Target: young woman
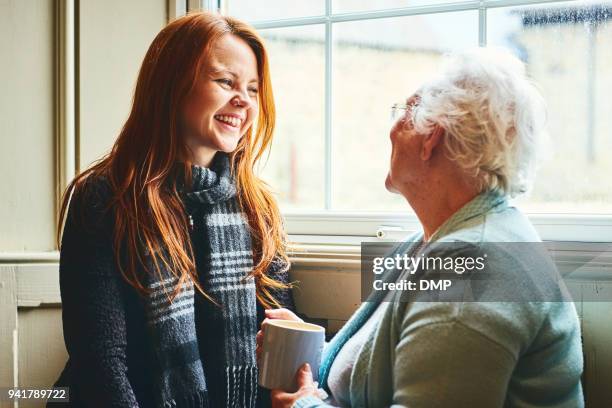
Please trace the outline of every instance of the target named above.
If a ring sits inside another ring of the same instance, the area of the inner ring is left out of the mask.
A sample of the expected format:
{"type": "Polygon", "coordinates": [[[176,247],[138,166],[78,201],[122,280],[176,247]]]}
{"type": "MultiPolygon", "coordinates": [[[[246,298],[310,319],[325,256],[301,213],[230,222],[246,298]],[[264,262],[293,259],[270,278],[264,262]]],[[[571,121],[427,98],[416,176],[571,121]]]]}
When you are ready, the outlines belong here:
{"type": "Polygon", "coordinates": [[[271,144],[275,115],[267,55],[261,39],[251,27],[235,19],[208,13],[190,14],[171,23],[160,32],[150,46],[140,70],[131,112],[110,153],[72,180],[62,202],[59,227],[65,221],[61,245],[60,282],[63,307],[64,336],[69,359],[55,386],[70,386],[70,406],[131,407],[251,407],[259,405],[254,337],[267,307],[293,307],[286,272],[288,265],[280,212],[265,184],[254,174],[254,165],[271,144]]]}

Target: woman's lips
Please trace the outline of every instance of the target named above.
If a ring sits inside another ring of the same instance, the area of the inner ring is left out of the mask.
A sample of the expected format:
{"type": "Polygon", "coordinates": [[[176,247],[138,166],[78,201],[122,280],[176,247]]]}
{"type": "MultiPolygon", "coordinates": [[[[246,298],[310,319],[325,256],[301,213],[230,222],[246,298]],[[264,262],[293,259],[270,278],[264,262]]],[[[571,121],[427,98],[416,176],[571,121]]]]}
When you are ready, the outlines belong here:
{"type": "Polygon", "coordinates": [[[215,115],[214,118],[218,121],[222,123],[222,124],[234,129],[238,129],[241,125],[243,120],[242,119],[235,116],[225,115],[215,115]]]}

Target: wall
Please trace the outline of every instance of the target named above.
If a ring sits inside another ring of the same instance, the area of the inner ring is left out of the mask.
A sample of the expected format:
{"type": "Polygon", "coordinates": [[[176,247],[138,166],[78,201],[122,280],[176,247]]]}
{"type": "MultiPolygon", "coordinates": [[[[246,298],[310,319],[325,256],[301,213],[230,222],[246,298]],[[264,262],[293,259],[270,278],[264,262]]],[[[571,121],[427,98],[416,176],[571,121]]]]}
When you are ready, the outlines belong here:
{"type": "MultiPolygon", "coordinates": [[[[0,243],[0,386],[18,385],[39,387],[52,385],[68,358],[63,341],[55,240],[56,188],[59,182],[57,146],[62,135],[59,122],[63,107],[60,98],[60,15],[68,3],[74,4],[76,28],[75,73],[77,120],[74,124],[78,140],[75,160],[84,167],[109,149],[129,111],[131,97],[139,66],[149,44],[167,21],[169,4],[174,5],[177,1],[155,0],[76,0],[0,0],[0,77],[2,81],[0,104],[0,172],[2,179],[0,186],[0,243]]],[[[42,406],[38,403],[22,403],[19,407],[42,406]]],[[[13,405],[0,401],[1,408],[13,405]]]]}
{"type": "Polygon", "coordinates": [[[0,53],[2,60],[0,71],[2,82],[0,105],[0,172],[2,176],[0,208],[0,251],[46,251],[54,249],[54,221],[55,217],[54,156],[55,120],[54,63],[54,2],[50,0],[0,0],[0,53]]]}
{"type": "Polygon", "coordinates": [[[80,2],[80,46],[79,67],[80,75],[78,83],[80,96],[79,150],[81,170],[110,149],[128,116],[139,67],[149,45],[155,36],[167,21],[166,0],[111,1],[87,0],[80,2]]]}

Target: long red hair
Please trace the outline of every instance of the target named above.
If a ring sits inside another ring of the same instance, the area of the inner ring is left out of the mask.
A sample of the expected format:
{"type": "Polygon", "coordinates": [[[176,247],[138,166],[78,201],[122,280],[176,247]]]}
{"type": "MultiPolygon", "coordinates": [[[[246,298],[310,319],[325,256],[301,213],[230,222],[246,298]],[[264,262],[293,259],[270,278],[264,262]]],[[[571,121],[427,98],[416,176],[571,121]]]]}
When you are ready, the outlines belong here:
{"type": "Polygon", "coordinates": [[[186,280],[190,279],[202,294],[212,300],[204,291],[198,282],[185,212],[177,187],[175,172],[177,162],[184,162],[184,185],[191,186],[191,165],[186,145],[179,135],[180,114],[183,103],[195,84],[215,41],[227,34],[238,36],[248,44],[256,56],[259,76],[259,114],[254,124],[241,139],[235,151],[230,154],[231,169],[236,179],[239,203],[247,216],[253,239],[254,268],[251,274],[255,279],[258,300],[266,307],[279,306],[270,290],[288,287],[265,274],[271,264],[277,256],[288,264],[285,247],[286,241],[279,209],[266,184],[254,174],[254,166],[271,144],[275,122],[275,110],[267,54],[262,40],[252,27],[231,17],[205,12],[200,12],[181,17],[168,24],[151,43],[140,69],[130,114],[110,152],[73,179],[65,191],[61,202],[58,233],[58,246],[71,194],[79,190],[90,176],[105,176],[114,194],[109,205],[114,211],[113,243],[119,269],[126,281],[142,293],[148,292],[138,277],[139,266],[161,276],[160,265],[163,265],[179,279],[171,299],[178,294],[186,280]],[[144,261],[147,251],[152,257],[155,270],[148,270],[144,261]],[[125,245],[127,255],[126,263],[120,262],[119,250],[125,245]]]}

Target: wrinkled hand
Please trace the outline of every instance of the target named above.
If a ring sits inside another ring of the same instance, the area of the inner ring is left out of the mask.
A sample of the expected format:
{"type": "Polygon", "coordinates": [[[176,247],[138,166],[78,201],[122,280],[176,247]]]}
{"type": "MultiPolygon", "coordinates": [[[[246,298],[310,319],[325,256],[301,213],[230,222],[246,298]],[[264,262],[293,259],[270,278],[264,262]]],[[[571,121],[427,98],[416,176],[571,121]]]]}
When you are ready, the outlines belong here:
{"type": "Polygon", "coordinates": [[[301,398],[307,396],[313,396],[323,398],[325,396],[318,394],[317,385],[313,380],[312,372],[309,364],[306,363],[300,367],[296,373],[296,383],[299,389],[294,393],[290,393],[280,390],[271,390],[271,396],[272,408],[291,408],[296,401],[301,398]]]}
{"type": "Polygon", "coordinates": [[[261,330],[259,330],[256,336],[256,344],[257,342],[256,350],[257,360],[259,361],[262,352],[262,348],[265,326],[269,320],[276,319],[297,321],[302,322],[303,320],[301,319],[291,311],[284,308],[278,309],[269,309],[265,310],[265,314],[266,318],[264,319],[261,325],[261,330]]]}

